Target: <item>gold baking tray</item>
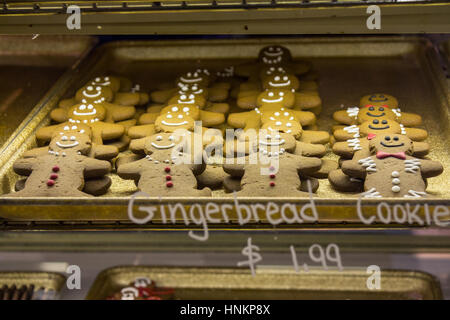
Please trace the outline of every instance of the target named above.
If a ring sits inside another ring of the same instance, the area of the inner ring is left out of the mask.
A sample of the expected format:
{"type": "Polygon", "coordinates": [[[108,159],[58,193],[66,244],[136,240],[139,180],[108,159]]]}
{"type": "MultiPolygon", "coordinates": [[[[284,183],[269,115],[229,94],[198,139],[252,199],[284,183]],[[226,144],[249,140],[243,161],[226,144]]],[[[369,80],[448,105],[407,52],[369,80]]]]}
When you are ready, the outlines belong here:
{"type": "Polygon", "coordinates": [[[293,300],[308,299],[376,299],[380,300],[421,299],[426,300],[443,299],[439,283],[433,276],[422,272],[399,270],[381,270],[381,290],[368,290],[366,283],[368,276],[365,269],[345,270],[341,272],[336,270],[313,270],[297,273],[292,268],[276,267],[257,268],[254,278],[248,269],[234,268],[188,267],[123,267],[111,268],[103,271],[97,277],[86,298],[90,300],[96,300],[105,299],[125,287],[139,277],[146,277],[156,282],[157,286],[174,288],[175,294],[175,299],[186,300],[244,300],[248,299],[265,300],[289,299],[293,300]]]}
{"type": "MultiPolygon", "coordinates": [[[[62,275],[57,273],[41,272],[0,272],[0,290],[6,286],[10,288],[15,286],[19,290],[22,286],[26,286],[28,290],[32,290],[27,296],[27,300],[43,300],[56,299],[65,282],[65,277],[62,275]]],[[[25,294],[22,298],[25,299],[25,294]]]]}
{"type": "Polygon", "coordinates": [[[95,38],[84,36],[14,36],[0,35],[0,148],[1,160],[7,158],[5,151],[11,141],[27,130],[27,124],[37,115],[31,112],[35,106],[46,104],[50,96],[47,92],[59,78],[90,50],[95,43],[95,38]]]}
{"type": "MultiPolygon", "coordinates": [[[[319,74],[319,86],[324,108],[318,122],[320,129],[329,130],[333,124],[331,114],[343,105],[351,106],[358,102],[360,97],[371,92],[386,92],[398,97],[402,109],[421,114],[429,134],[428,142],[432,145],[430,158],[442,161],[445,169],[441,176],[429,179],[428,192],[434,197],[426,200],[384,199],[390,205],[410,203],[420,204],[420,215],[424,212],[424,204],[428,204],[431,212],[436,205],[450,205],[450,157],[447,144],[449,136],[449,111],[445,81],[434,52],[427,40],[419,37],[352,37],[345,38],[264,38],[210,40],[132,41],[112,42],[99,48],[73,72],[71,83],[59,86],[54,92],[55,96],[71,97],[78,87],[97,74],[119,74],[130,78],[146,91],[153,89],[161,82],[169,81],[181,72],[186,71],[196,66],[204,66],[216,69],[255,59],[261,47],[274,43],[285,45],[290,49],[295,59],[309,59],[319,74]]],[[[98,223],[118,222],[128,222],[127,209],[129,197],[136,189],[133,182],[124,180],[112,173],[113,183],[109,193],[104,196],[90,199],[80,198],[0,198],[0,217],[12,221],[66,221],[79,222],[94,221],[98,223]]],[[[361,226],[355,206],[357,196],[334,191],[326,179],[321,181],[315,200],[320,222],[309,224],[314,228],[331,225],[361,226]]],[[[13,163],[26,150],[35,146],[34,133],[36,129],[49,123],[48,112],[57,105],[58,99],[52,97],[44,105],[34,109],[34,115],[27,127],[8,148],[15,151],[7,157],[2,157],[4,163],[0,170],[2,193],[10,193],[18,177],[12,170],[13,163]]],[[[233,205],[233,199],[225,196],[222,190],[214,191],[213,198],[165,198],[137,199],[135,205],[164,204],[179,202],[188,207],[194,203],[203,205],[212,200],[217,203],[233,205]]],[[[265,203],[271,201],[281,204],[287,201],[301,206],[308,203],[309,199],[285,198],[241,198],[240,203],[265,203]]],[[[375,213],[379,200],[363,200],[364,209],[367,215],[375,213]]],[[[174,228],[172,224],[163,225],[157,212],[151,224],[142,226],[146,228],[174,228]]],[[[259,228],[271,228],[261,215],[261,223],[255,225],[259,228]]],[[[232,222],[236,222],[236,213],[233,207],[228,213],[232,222]]],[[[178,217],[178,228],[190,228],[178,217]]],[[[239,224],[216,226],[220,228],[239,228],[239,224]]],[[[337,159],[330,151],[326,158],[337,159]]],[[[380,226],[372,223],[369,227],[380,226]]]]}

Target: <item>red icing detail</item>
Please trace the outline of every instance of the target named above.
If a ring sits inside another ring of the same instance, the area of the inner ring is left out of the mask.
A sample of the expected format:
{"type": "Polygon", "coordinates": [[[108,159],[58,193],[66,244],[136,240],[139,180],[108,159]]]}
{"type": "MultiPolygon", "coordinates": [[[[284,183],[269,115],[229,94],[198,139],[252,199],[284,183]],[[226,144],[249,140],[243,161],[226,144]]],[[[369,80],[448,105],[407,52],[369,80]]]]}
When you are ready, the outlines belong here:
{"type": "Polygon", "coordinates": [[[164,170],[165,172],[169,173],[171,171],[170,167],[165,167],[164,170]]]}
{"type": "Polygon", "coordinates": [[[273,179],[277,176],[274,174],[270,174],[270,178],[273,179]]]}
{"type": "Polygon", "coordinates": [[[367,135],[367,139],[370,140],[371,140],[376,137],[376,134],[370,133],[367,135]]]}
{"type": "Polygon", "coordinates": [[[169,175],[166,176],[166,181],[168,181],[172,180],[172,177],[169,175]]]}
{"type": "Polygon", "coordinates": [[[383,159],[389,157],[394,157],[399,159],[404,160],[406,159],[406,155],[405,152],[391,153],[387,153],[382,151],[378,151],[376,155],[377,158],[379,159],[383,159]]]}
{"type": "Polygon", "coordinates": [[[48,187],[54,186],[55,182],[54,180],[48,180],[47,182],[47,186],[50,186],[48,187]]]}
{"type": "Polygon", "coordinates": [[[364,108],[374,107],[372,106],[374,105],[369,104],[365,105],[364,108]]]}
{"type": "Polygon", "coordinates": [[[391,108],[387,105],[382,105],[382,107],[387,108],[391,108]]]}
{"type": "Polygon", "coordinates": [[[55,180],[59,177],[58,176],[57,174],[51,174],[50,177],[50,179],[55,180]]]}
{"type": "Polygon", "coordinates": [[[52,169],[53,172],[59,172],[60,170],[59,166],[54,166],[52,169]]]}
{"type": "Polygon", "coordinates": [[[270,185],[272,187],[276,186],[275,185],[275,182],[270,182],[269,186],[270,185]]]}
{"type": "Polygon", "coordinates": [[[173,183],[169,181],[169,182],[166,183],[166,186],[170,188],[171,187],[173,187],[173,183]]]}

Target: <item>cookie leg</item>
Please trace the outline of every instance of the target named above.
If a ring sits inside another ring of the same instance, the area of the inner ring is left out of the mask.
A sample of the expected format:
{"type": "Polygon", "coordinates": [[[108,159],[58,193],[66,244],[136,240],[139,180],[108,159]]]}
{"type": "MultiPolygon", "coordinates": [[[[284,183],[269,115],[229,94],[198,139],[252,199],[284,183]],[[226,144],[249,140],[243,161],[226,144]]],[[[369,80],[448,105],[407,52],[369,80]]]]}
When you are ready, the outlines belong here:
{"type": "Polygon", "coordinates": [[[89,179],[85,180],[85,184],[83,190],[83,192],[96,196],[99,196],[104,194],[108,191],[110,186],[111,186],[112,182],[110,178],[106,176],[105,176],[101,178],[89,179]]]}
{"type": "Polygon", "coordinates": [[[307,180],[309,180],[311,185],[311,191],[314,193],[316,193],[319,187],[319,181],[317,178],[302,176],[300,176],[301,180],[300,192],[301,191],[306,192],[310,191],[308,189],[308,185],[307,180]]]}
{"type": "Polygon", "coordinates": [[[311,174],[310,176],[313,177],[320,179],[326,179],[331,171],[338,169],[338,165],[336,161],[329,159],[320,159],[322,160],[322,164],[321,169],[311,174]]]}
{"type": "Polygon", "coordinates": [[[234,191],[236,191],[236,192],[241,190],[241,179],[237,177],[228,176],[224,178],[223,182],[223,186],[226,193],[230,193],[234,191]]]}

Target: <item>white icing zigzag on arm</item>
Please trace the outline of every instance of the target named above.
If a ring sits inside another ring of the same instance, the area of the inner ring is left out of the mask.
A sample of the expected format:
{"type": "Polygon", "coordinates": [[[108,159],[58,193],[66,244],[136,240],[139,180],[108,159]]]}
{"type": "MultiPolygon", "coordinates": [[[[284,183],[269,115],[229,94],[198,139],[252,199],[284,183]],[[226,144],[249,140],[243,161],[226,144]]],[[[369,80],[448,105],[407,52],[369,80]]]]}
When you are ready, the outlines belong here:
{"type": "Polygon", "coordinates": [[[382,198],[382,196],[380,194],[375,188],[370,188],[372,189],[360,194],[365,198],[382,198]]]}
{"type": "Polygon", "coordinates": [[[376,165],[376,164],[372,158],[368,157],[367,158],[361,159],[357,162],[364,167],[365,167],[367,172],[377,172],[376,165]]]}
{"type": "Polygon", "coordinates": [[[343,130],[353,135],[354,138],[358,138],[360,137],[359,130],[359,126],[355,125],[351,125],[351,126],[344,127],[343,130]]]}
{"type": "Polygon", "coordinates": [[[409,198],[419,198],[424,197],[428,194],[425,192],[418,191],[410,190],[409,189],[408,194],[405,194],[404,197],[409,198]]]}
{"type": "Polygon", "coordinates": [[[353,138],[355,139],[351,139],[347,140],[348,146],[353,148],[353,150],[362,150],[362,148],[360,144],[360,140],[357,138],[353,138]]]}
{"type": "Polygon", "coordinates": [[[358,114],[360,109],[358,108],[360,107],[348,107],[346,111],[349,116],[352,117],[356,118],[358,114]]]}
{"type": "Polygon", "coordinates": [[[410,159],[404,161],[405,168],[405,172],[412,173],[414,174],[417,173],[421,164],[420,160],[416,159],[410,159]]]}

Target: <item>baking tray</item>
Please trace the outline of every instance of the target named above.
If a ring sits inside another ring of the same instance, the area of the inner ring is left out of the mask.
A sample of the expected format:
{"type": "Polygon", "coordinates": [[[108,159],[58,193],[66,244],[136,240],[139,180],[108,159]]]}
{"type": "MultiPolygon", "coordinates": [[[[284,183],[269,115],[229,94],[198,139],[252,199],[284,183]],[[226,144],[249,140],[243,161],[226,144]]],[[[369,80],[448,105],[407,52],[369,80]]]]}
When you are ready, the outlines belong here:
{"type": "Polygon", "coordinates": [[[61,78],[65,71],[69,69],[92,48],[95,43],[95,38],[84,36],[14,36],[0,35],[0,80],[1,84],[0,89],[0,136],[1,160],[6,159],[5,150],[11,141],[27,130],[27,123],[36,115],[31,112],[35,106],[45,104],[51,96],[46,92],[61,78]]]}
{"type": "MultiPolygon", "coordinates": [[[[39,272],[0,272],[0,290],[2,290],[3,299],[5,298],[4,285],[11,289],[14,287],[19,289],[25,286],[28,288],[28,293],[22,295],[22,300],[52,300],[58,298],[60,290],[61,290],[66,278],[62,275],[57,273],[39,272]]],[[[0,300],[2,300],[1,296],[0,300]]]]}
{"type": "Polygon", "coordinates": [[[290,299],[294,300],[307,299],[375,299],[385,300],[400,299],[443,299],[439,283],[433,276],[422,272],[399,270],[381,270],[381,290],[368,290],[366,283],[368,276],[365,269],[340,271],[334,270],[313,270],[297,273],[291,269],[281,267],[257,268],[254,276],[246,269],[237,268],[185,267],[124,267],[109,268],[99,274],[85,299],[92,300],[105,299],[125,287],[139,277],[146,277],[156,282],[157,286],[173,288],[175,293],[175,299],[188,300],[237,300],[290,299]]]}
{"type": "MultiPolygon", "coordinates": [[[[445,80],[429,41],[420,37],[380,37],[316,38],[267,38],[173,41],[126,41],[109,43],[100,47],[73,72],[70,85],[61,85],[54,92],[55,96],[71,97],[77,88],[94,76],[100,74],[116,74],[125,76],[140,84],[144,91],[152,90],[161,82],[169,81],[181,72],[189,70],[196,66],[203,66],[217,69],[238,63],[253,61],[262,47],[269,44],[282,44],[290,49],[295,59],[309,59],[319,74],[319,89],[323,102],[323,111],[319,118],[318,124],[320,129],[329,131],[333,123],[331,114],[342,106],[351,106],[357,103],[360,97],[371,92],[387,92],[397,97],[403,109],[421,114],[430,136],[427,141],[432,145],[430,158],[442,160],[445,170],[441,176],[429,179],[428,192],[435,197],[428,199],[411,200],[388,198],[382,200],[390,205],[411,203],[420,204],[419,214],[423,216],[425,203],[432,211],[436,205],[449,205],[450,157],[447,144],[449,133],[449,119],[448,94],[445,80]]],[[[104,196],[90,199],[82,198],[0,198],[0,217],[12,221],[48,221],[83,222],[89,221],[100,223],[130,222],[127,216],[128,197],[137,190],[133,182],[124,180],[112,173],[113,183],[109,193],[104,196]]],[[[315,202],[320,222],[302,225],[316,228],[322,226],[364,226],[358,218],[355,204],[356,196],[334,191],[326,180],[322,180],[315,202]]],[[[25,131],[8,147],[16,152],[7,157],[0,171],[2,194],[11,191],[18,177],[12,170],[13,163],[26,150],[35,146],[34,130],[49,123],[48,113],[59,101],[52,98],[47,103],[33,109],[34,116],[25,131]]],[[[223,190],[214,191],[213,198],[163,198],[136,199],[135,204],[158,205],[179,202],[188,207],[195,202],[203,206],[212,199],[216,203],[233,205],[233,199],[224,195],[223,190]]],[[[309,199],[281,198],[240,198],[239,203],[266,203],[270,201],[281,204],[287,201],[301,206],[308,203],[309,199]]],[[[367,199],[362,202],[367,215],[374,215],[379,200],[367,199]]],[[[144,225],[145,228],[174,228],[171,224],[163,225],[157,211],[151,223],[144,225]]],[[[234,206],[228,213],[232,224],[217,225],[218,228],[237,228],[234,206]]],[[[261,223],[254,224],[259,228],[272,228],[261,215],[261,223]]],[[[177,221],[179,228],[191,228],[178,216],[177,221]]],[[[326,158],[337,159],[330,150],[326,158]]]]}

